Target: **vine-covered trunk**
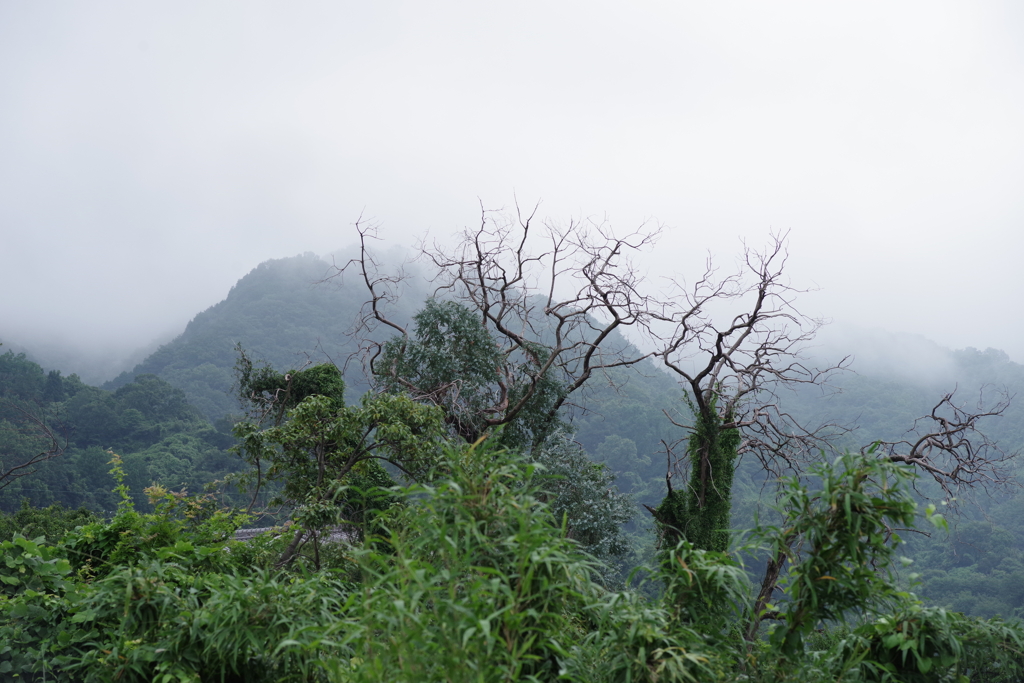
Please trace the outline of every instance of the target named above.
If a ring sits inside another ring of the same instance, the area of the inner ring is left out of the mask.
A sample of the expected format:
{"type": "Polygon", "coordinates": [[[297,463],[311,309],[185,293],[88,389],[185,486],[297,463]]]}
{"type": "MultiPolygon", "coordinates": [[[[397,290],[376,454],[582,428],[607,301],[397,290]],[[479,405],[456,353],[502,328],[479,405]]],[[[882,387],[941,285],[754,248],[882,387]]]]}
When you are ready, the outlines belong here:
{"type": "Polygon", "coordinates": [[[670,490],[657,509],[652,511],[662,531],[664,545],[670,547],[684,539],[693,544],[697,549],[728,551],[731,504],[731,491],[740,437],[738,429],[723,426],[729,422],[729,416],[721,418],[712,403],[705,409],[697,411],[695,428],[689,439],[687,450],[691,463],[690,480],[685,490],[670,490]]]}

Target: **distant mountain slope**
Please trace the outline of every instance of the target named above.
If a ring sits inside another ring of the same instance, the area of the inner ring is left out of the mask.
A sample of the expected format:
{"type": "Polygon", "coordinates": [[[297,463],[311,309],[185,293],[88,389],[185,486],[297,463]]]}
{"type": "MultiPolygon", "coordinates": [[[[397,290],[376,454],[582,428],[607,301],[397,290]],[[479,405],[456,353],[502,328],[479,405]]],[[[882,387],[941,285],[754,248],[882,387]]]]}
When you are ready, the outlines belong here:
{"type": "MultiPolygon", "coordinates": [[[[163,346],[136,367],[105,386],[113,390],[140,374],[154,374],[183,391],[190,402],[213,421],[239,410],[231,394],[237,342],[253,355],[282,369],[330,359],[341,365],[356,349],[350,333],[367,293],[354,278],[347,284],[317,284],[330,270],[330,264],[311,254],[264,262],[239,281],[223,301],[196,316],[180,336],[163,346]]],[[[854,352],[862,373],[840,375],[834,383],[843,391],[829,398],[816,388],[782,395],[787,406],[807,426],[830,421],[858,427],[844,445],[856,449],[874,439],[895,439],[933,406],[943,392],[959,387],[959,401],[976,401],[982,385],[1006,386],[1017,397],[1004,417],[983,422],[982,428],[1011,451],[1024,445],[1024,368],[994,349],[950,351],[925,340],[877,332],[855,334],[847,329],[830,343],[829,354],[837,357],[854,352]]],[[[653,364],[645,364],[639,373],[617,378],[620,390],[611,390],[604,379],[597,379],[585,394],[589,410],[571,418],[586,449],[620,474],[619,485],[655,502],[661,495],[665,463],[661,442],[678,440],[682,431],[668,422],[662,410],[668,410],[686,421],[681,387],[653,364]]],[[[400,300],[394,318],[408,321],[420,306],[426,293],[414,291],[400,300]]],[[[357,362],[348,371],[349,400],[354,401],[368,388],[357,362]]]]}
{"type": "Polygon", "coordinates": [[[183,393],[157,377],[143,374],[112,392],[83,384],[76,375],[64,377],[56,370],[47,373],[23,354],[0,353],[0,471],[16,474],[0,483],[0,511],[13,512],[24,499],[39,507],[58,502],[70,507],[85,506],[96,512],[114,510],[119,496],[112,491],[116,483],[109,473],[112,453],[120,455],[133,498],[138,505],[145,501],[144,488],[156,483],[178,490],[202,491],[205,484],[239,470],[243,463],[227,449],[235,443],[227,429],[218,431],[188,402],[183,393]],[[20,477],[13,468],[52,448],[40,424],[45,423],[56,433],[61,455],[22,470],[20,477]]]}
{"type": "MultiPolygon", "coordinates": [[[[196,316],[181,335],[105,386],[112,394],[84,386],[76,377],[51,380],[42,368],[15,354],[0,355],[0,396],[17,392],[19,400],[34,401],[53,383],[52,405],[74,429],[75,448],[30,479],[8,490],[0,509],[13,509],[23,494],[39,505],[55,500],[109,510],[111,503],[106,447],[120,449],[135,493],[154,481],[196,489],[240,465],[226,449],[231,443],[229,416],[239,410],[231,392],[237,344],[280,369],[301,367],[306,361],[343,363],[355,349],[350,332],[367,294],[359,282],[315,284],[329,272],[329,263],[310,254],[265,262],[240,280],[223,301],[196,316]],[[216,424],[211,426],[184,403],[183,397],[216,424]]],[[[830,395],[817,386],[780,394],[785,408],[807,427],[830,421],[856,428],[840,446],[856,449],[877,439],[897,440],[948,391],[957,390],[957,402],[974,407],[981,391],[992,398],[1001,387],[1015,398],[1003,416],[985,420],[978,426],[1008,452],[1024,449],[1024,368],[996,349],[948,351],[921,337],[844,330],[819,351],[828,359],[856,353],[855,372],[838,375],[833,385],[841,391],[830,395]]],[[[664,497],[666,460],[662,444],[679,440],[687,432],[667,420],[665,410],[683,425],[689,418],[680,385],[654,363],[645,362],[634,369],[600,373],[572,403],[587,406],[567,411],[566,418],[593,459],[609,465],[621,490],[632,494],[638,502],[655,505],[664,497]]],[[[979,505],[965,505],[954,519],[953,535],[909,538],[905,551],[930,578],[928,598],[977,614],[1024,614],[1024,591],[1009,594],[1003,584],[1024,585],[1024,497],[1014,490],[1009,495],[977,496],[979,505]]],[[[748,528],[771,487],[757,461],[746,457],[737,472],[733,490],[733,527],[748,528]]],[[[406,322],[421,307],[426,286],[400,300],[392,316],[406,322]]],[[[0,447],[22,438],[15,419],[0,414],[0,447]]],[[[367,387],[357,362],[348,375],[350,401],[357,400],[367,387]]],[[[921,477],[920,490],[929,493],[928,477],[921,477]]]]}
{"type": "MultiPolygon", "coordinates": [[[[237,402],[230,395],[236,358],[235,344],[240,343],[254,358],[263,359],[280,368],[299,367],[307,361],[323,362],[329,359],[341,365],[355,349],[350,333],[366,295],[366,290],[356,284],[342,286],[335,282],[317,285],[329,272],[330,264],[314,255],[308,254],[264,262],[238,281],[223,301],[198,314],[179,337],[164,345],[134,368],[104,385],[108,390],[127,384],[138,374],[155,374],[186,393],[188,400],[212,420],[238,412],[237,402]]],[[[365,389],[360,370],[356,367],[347,379],[353,387],[349,395],[354,399],[365,389]]],[[[409,318],[421,300],[411,295],[408,301],[399,302],[398,317],[409,318]]]]}
{"type": "MultiPolygon", "coordinates": [[[[354,277],[343,285],[334,282],[317,285],[331,269],[329,263],[311,254],[267,261],[239,280],[224,300],[195,316],[182,334],[159,349],[134,368],[103,386],[111,391],[144,374],[156,375],[184,393],[190,403],[215,422],[240,410],[231,392],[234,381],[235,347],[239,342],[251,355],[281,369],[330,360],[340,365],[357,349],[350,333],[366,297],[366,291],[354,277]]],[[[616,378],[597,377],[585,395],[589,411],[571,417],[581,441],[595,457],[605,461],[620,475],[620,484],[655,502],[661,493],[654,490],[664,476],[664,459],[654,457],[662,439],[675,440],[678,430],[666,420],[662,410],[679,411],[681,392],[674,379],[646,362],[640,374],[622,370],[612,373],[616,378]],[[617,391],[609,387],[609,382],[621,385],[617,391]]],[[[423,303],[427,287],[407,293],[389,313],[399,322],[409,321],[423,303]]],[[[356,401],[368,388],[359,363],[354,362],[347,373],[349,401],[356,401]]],[[[617,336],[609,341],[612,346],[628,346],[627,342],[617,336]]]]}
{"type": "MultiPolygon", "coordinates": [[[[916,368],[910,371],[894,366],[880,365],[876,360],[852,365],[859,371],[841,374],[832,383],[838,392],[832,393],[816,388],[807,388],[784,397],[790,409],[809,425],[835,420],[855,429],[845,444],[851,448],[858,448],[875,440],[893,440],[901,438],[913,425],[915,419],[927,415],[944,394],[955,391],[954,402],[968,410],[976,410],[981,400],[989,408],[1005,395],[1010,398],[1010,404],[1002,415],[982,419],[977,425],[980,430],[1009,452],[1024,449],[1024,366],[1014,362],[1002,351],[990,348],[983,351],[971,348],[954,351],[935,347],[931,360],[936,370],[930,373],[916,368]]],[[[871,355],[871,349],[864,349],[864,355],[871,355]]]]}

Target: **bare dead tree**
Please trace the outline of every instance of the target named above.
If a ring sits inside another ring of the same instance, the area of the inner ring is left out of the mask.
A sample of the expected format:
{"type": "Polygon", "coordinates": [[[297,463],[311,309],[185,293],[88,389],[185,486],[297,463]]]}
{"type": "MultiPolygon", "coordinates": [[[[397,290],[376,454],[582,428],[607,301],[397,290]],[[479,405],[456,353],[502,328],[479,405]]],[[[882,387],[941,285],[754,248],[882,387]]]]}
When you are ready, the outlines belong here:
{"type": "Polygon", "coordinates": [[[982,388],[975,407],[968,408],[966,403],[955,403],[956,390],[943,395],[928,414],[917,419],[905,438],[897,441],[879,441],[863,448],[862,452],[873,452],[894,462],[906,463],[922,470],[936,481],[948,498],[953,499],[966,490],[981,488],[990,489],[1017,486],[1009,469],[1010,463],[1019,454],[1006,452],[979,430],[979,422],[985,419],[1001,416],[1009,406],[1012,397],[1004,390],[998,391],[995,401],[986,400],[986,388],[982,388]]]}
{"type": "Polygon", "coordinates": [[[781,406],[780,391],[807,384],[827,388],[830,377],[848,366],[849,357],[821,368],[808,366],[802,354],[827,320],[806,316],[795,307],[795,298],[806,291],[791,286],[784,274],[787,258],[785,233],[773,233],[766,249],[759,251],[744,247],[741,270],[720,279],[709,261],[703,275],[688,290],[675,283],[677,307],[658,319],[669,329],[661,334],[662,347],[656,354],[688,389],[698,415],[716,412],[723,430],[736,429],[742,433],[736,454],[752,453],[771,472],[797,469],[833,438],[847,430],[837,423],[811,426],[803,425],[781,406]],[[720,322],[725,313],[726,325],[720,322]]]}
{"type": "Polygon", "coordinates": [[[665,445],[668,462],[666,477],[667,495],[658,509],[648,507],[669,545],[684,537],[701,548],[725,551],[728,547],[732,478],[738,458],[747,453],[757,458],[768,472],[778,475],[785,470],[798,471],[845,429],[836,423],[809,426],[794,418],[780,401],[780,391],[806,385],[826,387],[832,374],[845,368],[848,358],[819,369],[808,364],[801,355],[826,321],[801,314],[794,301],[801,292],[786,279],[786,233],[772,233],[767,247],[760,251],[745,247],[738,271],[722,277],[709,261],[702,275],[687,287],[674,281],[673,305],[664,309],[651,329],[661,348],[655,354],[686,388],[694,415],[692,425],[671,420],[686,431],[681,439],[665,445]],[[686,483],[681,487],[672,487],[676,476],[686,483]]]}
{"type": "MultiPolygon", "coordinates": [[[[833,374],[846,368],[848,358],[820,369],[805,362],[800,354],[825,322],[801,314],[793,303],[800,292],[783,279],[786,265],[785,234],[774,234],[765,251],[745,250],[741,271],[720,279],[710,265],[690,289],[678,289],[681,306],[659,319],[668,329],[658,356],[689,390],[695,414],[695,425],[675,424],[688,430],[687,437],[665,447],[669,457],[667,502],[673,495],[673,477],[690,474],[679,505],[649,509],[664,527],[673,526],[690,540],[715,549],[725,549],[726,542],[707,533],[715,528],[727,528],[732,473],[726,458],[715,453],[716,439],[732,432],[737,457],[747,452],[758,459],[767,471],[777,475],[783,470],[799,472],[808,461],[830,447],[830,441],[850,430],[841,424],[805,425],[786,410],[779,396],[784,389],[810,385],[826,388],[833,374]],[[739,312],[723,316],[731,307],[739,312]]],[[[909,437],[895,442],[880,442],[864,449],[891,460],[915,466],[932,476],[948,496],[976,487],[992,488],[1007,485],[1011,480],[1007,467],[1011,457],[978,430],[979,420],[1003,414],[1010,400],[1004,393],[994,402],[981,401],[974,410],[954,402],[952,393],[943,396],[928,415],[917,420],[909,437]]],[[[790,538],[769,557],[746,637],[752,638],[761,620],[777,616],[766,611],[796,538],[790,538]]]]}
{"type": "MultiPolygon", "coordinates": [[[[559,388],[543,405],[544,419],[552,420],[568,399],[600,371],[633,365],[650,356],[623,344],[615,333],[629,327],[643,328],[650,323],[653,299],[641,291],[643,280],[630,258],[653,243],[659,232],[642,227],[621,238],[604,224],[572,220],[568,225],[536,224],[535,210],[527,215],[517,209],[515,216],[481,209],[480,225],[462,232],[454,249],[436,243],[421,246],[422,256],[434,270],[434,296],[457,302],[470,310],[494,346],[494,363],[488,370],[487,401],[476,401],[472,416],[450,415],[460,435],[472,442],[484,431],[514,422],[537,404],[540,393],[549,391],[554,380],[559,388]]],[[[364,308],[360,325],[370,375],[396,383],[416,398],[447,407],[466,406],[469,389],[463,377],[453,376],[446,381],[422,384],[400,374],[395,363],[383,363],[385,343],[370,340],[370,333],[383,325],[399,335],[399,357],[411,341],[411,331],[388,316],[388,307],[396,300],[404,275],[380,275],[380,266],[367,249],[368,241],[376,237],[376,227],[357,223],[361,255],[337,269],[336,276],[351,268],[357,271],[370,296],[364,308]]]]}
{"type": "Polygon", "coordinates": [[[39,446],[26,453],[10,453],[0,452],[0,491],[18,479],[35,473],[41,464],[62,455],[68,447],[68,432],[60,425],[54,427],[42,418],[10,400],[3,399],[23,417],[25,427],[39,440],[39,446]]]}

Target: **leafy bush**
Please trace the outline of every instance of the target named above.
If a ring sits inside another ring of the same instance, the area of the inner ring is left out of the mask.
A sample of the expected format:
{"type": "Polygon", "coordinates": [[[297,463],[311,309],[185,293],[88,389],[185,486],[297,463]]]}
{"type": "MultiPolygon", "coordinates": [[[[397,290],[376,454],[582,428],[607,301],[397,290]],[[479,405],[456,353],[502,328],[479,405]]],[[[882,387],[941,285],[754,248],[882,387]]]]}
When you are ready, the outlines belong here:
{"type": "Polygon", "coordinates": [[[710,672],[709,657],[697,653],[704,642],[694,631],[673,623],[670,613],[630,593],[609,593],[593,580],[596,566],[562,530],[543,501],[537,470],[516,456],[484,442],[459,453],[450,451],[451,479],[405,489],[406,504],[392,521],[389,534],[355,554],[364,580],[325,639],[315,628],[294,645],[310,652],[329,643],[342,650],[319,660],[332,681],[499,681],[540,680],[611,681],[693,681],[710,672]]]}
{"type": "Polygon", "coordinates": [[[521,469],[508,454],[480,446],[455,457],[453,480],[411,488],[406,495],[414,498],[386,539],[386,552],[366,551],[360,561],[365,577],[358,620],[345,624],[344,642],[352,646],[360,660],[355,680],[495,680],[554,679],[571,643],[583,634],[572,615],[595,596],[595,587],[589,580],[594,566],[578,552],[575,543],[564,538],[539,499],[533,468],[521,469]]]}
{"type": "Polygon", "coordinates": [[[649,600],[636,591],[609,592],[598,580],[602,569],[554,518],[540,468],[490,442],[444,449],[434,481],[387,492],[395,501],[374,523],[381,533],[358,545],[333,545],[338,570],[309,571],[302,562],[280,571],[252,562],[276,550],[213,540],[218,517],[203,502],[154,489],[157,513],[136,514],[128,491],[120,488],[122,507],[110,525],[87,525],[68,535],[66,545],[47,546],[18,536],[0,546],[0,680],[111,681],[453,681],[512,681],[645,682],[765,680],[782,681],[1015,681],[1024,673],[1024,631],[1017,625],[975,619],[920,603],[913,595],[900,591],[886,570],[897,542],[885,525],[911,523],[916,508],[907,495],[908,470],[870,457],[849,454],[816,469],[818,489],[794,479],[783,481],[779,527],[760,527],[754,535],[774,557],[787,560],[786,594],[775,604],[756,603],[744,570],[732,554],[697,548],[687,541],[662,550],[655,573],[661,594],[649,600]],[[75,574],[70,559],[90,542],[99,563],[75,574]],[[776,621],[767,638],[746,640],[769,610],[776,621]]]}
{"type": "Polygon", "coordinates": [[[904,681],[908,683],[922,683],[939,680],[969,680],[989,683],[1019,681],[1024,671],[1024,634],[1018,626],[1012,626],[997,620],[983,620],[908,600],[891,613],[883,615],[857,629],[840,646],[846,659],[857,663],[855,669],[861,681],[904,681]]]}
{"type": "Polygon", "coordinates": [[[136,512],[131,494],[126,484],[120,457],[111,452],[111,471],[117,483],[115,490],[120,498],[117,513],[109,523],[95,522],[81,526],[70,532],[63,539],[62,546],[76,572],[87,580],[103,577],[120,566],[133,565],[145,559],[154,557],[164,548],[173,547],[180,541],[201,545],[222,544],[249,518],[245,515],[221,510],[209,496],[188,496],[183,493],[174,494],[159,486],[149,487],[147,493],[155,509],[155,513],[145,514],[136,512]]]}
{"type": "Polygon", "coordinates": [[[20,509],[10,514],[0,513],[0,541],[11,540],[18,534],[33,538],[39,536],[44,537],[52,542],[59,540],[68,532],[80,526],[99,521],[95,514],[83,508],[69,509],[58,503],[42,509],[32,508],[27,499],[23,499],[20,509]]]}
{"type": "Polygon", "coordinates": [[[42,544],[43,538],[30,540],[16,534],[13,540],[0,542],[0,553],[4,559],[0,566],[0,681],[23,680],[22,674],[46,669],[48,649],[55,643],[62,619],[67,609],[66,592],[74,587],[64,579],[71,573],[70,564],[55,549],[42,544]]]}
{"type": "Polygon", "coordinates": [[[137,566],[122,568],[94,584],[76,604],[71,619],[77,627],[54,661],[69,676],[83,680],[115,680],[128,682],[173,681],[307,681],[318,657],[337,653],[337,648],[322,646],[311,652],[289,647],[289,643],[300,631],[307,639],[336,621],[342,612],[350,586],[324,573],[297,580],[261,570],[248,574],[193,572],[207,563],[209,554],[225,550],[196,548],[184,543],[160,553],[160,558],[137,566]]]}
{"type": "Polygon", "coordinates": [[[544,468],[536,476],[542,499],[547,502],[556,522],[564,525],[566,535],[577,542],[583,550],[600,562],[598,571],[606,584],[614,583],[625,570],[625,561],[633,556],[633,547],[622,527],[636,515],[636,505],[629,496],[618,493],[613,484],[614,475],[605,465],[592,462],[579,444],[562,430],[547,439],[533,454],[533,459],[544,468]]]}

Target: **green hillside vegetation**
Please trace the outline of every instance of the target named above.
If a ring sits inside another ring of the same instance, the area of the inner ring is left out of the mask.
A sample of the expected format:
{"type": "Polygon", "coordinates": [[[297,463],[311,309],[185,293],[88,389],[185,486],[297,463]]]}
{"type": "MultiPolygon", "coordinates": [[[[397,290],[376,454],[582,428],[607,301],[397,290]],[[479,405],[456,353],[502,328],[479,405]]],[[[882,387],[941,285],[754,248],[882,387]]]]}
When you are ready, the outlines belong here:
{"type": "Polygon", "coordinates": [[[33,474],[11,479],[0,492],[0,511],[15,512],[24,499],[37,508],[59,503],[68,508],[83,507],[100,513],[116,509],[108,467],[112,451],[122,456],[129,483],[139,501],[145,500],[141,491],[153,483],[200,493],[205,485],[239,469],[238,459],[227,451],[235,442],[228,427],[218,430],[186,399],[185,394],[154,375],[141,375],[113,392],[85,385],[74,375],[63,378],[57,370],[45,373],[40,366],[28,360],[25,355],[8,352],[0,355],[0,452],[5,470],[51,447],[33,418],[43,421],[52,430],[64,452],[59,457],[40,463],[33,474]]]}
{"type": "MultiPolygon", "coordinates": [[[[184,393],[188,401],[216,425],[226,415],[237,417],[240,412],[236,397],[234,369],[239,343],[251,357],[279,368],[296,368],[329,360],[341,365],[359,350],[352,334],[360,309],[367,298],[365,287],[351,278],[347,286],[336,282],[316,284],[331,271],[330,263],[308,254],[265,262],[241,279],[222,302],[195,316],[182,335],[162,347],[131,371],[104,385],[107,390],[117,389],[139,374],[154,374],[184,393]]],[[[608,371],[589,385],[578,406],[566,412],[579,441],[595,459],[607,463],[616,474],[618,487],[653,505],[660,499],[665,463],[658,455],[662,439],[675,440],[678,430],[665,420],[663,409],[677,415],[682,407],[678,385],[649,361],[635,371],[608,371]]],[[[409,321],[428,293],[411,288],[397,301],[396,320],[409,321]]],[[[352,400],[370,388],[357,358],[353,360],[346,378],[352,400]]]]}
{"type": "Polygon", "coordinates": [[[966,405],[977,405],[979,401],[994,403],[1002,393],[1014,398],[1002,416],[984,421],[981,426],[985,433],[1008,451],[1015,451],[1024,446],[1024,402],[1016,399],[1024,388],[1024,366],[1013,362],[1001,350],[969,348],[944,352],[946,364],[943,378],[939,381],[927,376],[888,376],[867,371],[843,373],[834,380],[835,392],[810,391],[798,392],[786,398],[788,404],[812,421],[844,420],[857,429],[850,434],[847,443],[861,445],[873,439],[893,440],[901,437],[912,425],[913,419],[927,414],[943,394],[955,390],[957,401],[966,405]]]}
{"type": "MultiPolygon", "coordinates": [[[[43,464],[34,476],[18,480],[0,492],[0,509],[10,513],[19,509],[23,497],[36,507],[58,502],[72,509],[82,506],[98,512],[113,510],[112,484],[106,469],[109,448],[122,455],[133,494],[142,505],[142,490],[153,483],[194,492],[242,467],[239,457],[227,451],[234,442],[225,414],[241,414],[233,388],[237,342],[278,367],[300,367],[319,345],[333,358],[346,356],[355,348],[348,333],[366,293],[361,288],[314,285],[330,268],[326,262],[309,255],[264,263],[237,283],[225,301],[196,316],[184,334],[152,355],[131,374],[124,374],[105,391],[43,369],[19,354],[3,354],[1,392],[34,412],[40,404],[55,423],[69,426],[69,448],[62,458],[43,464]]],[[[638,505],[658,506],[665,491],[665,444],[685,436],[665,418],[664,410],[680,419],[686,410],[678,384],[649,360],[634,368],[609,371],[596,378],[563,417],[592,461],[606,465],[619,489],[638,505]]],[[[1024,607],[1022,598],[1004,586],[1024,578],[1019,566],[1024,540],[1018,520],[1015,490],[974,496],[951,519],[951,533],[926,539],[911,534],[905,552],[916,559],[915,569],[935,578],[924,591],[931,600],[973,614],[1011,616],[1024,607]]],[[[977,401],[979,389],[1005,387],[1011,395],[1024,395],[1024,369],[997,350],[949,352],[952,374],[942,387],[930,380],[847,373],[835,379],[836,394],[815,389],[783,395],[787,404],[807,425],[836,420],[857,428],[837,445],[855,450],[874,439],[896,440],[948,390],[956,386],[962,401],[977,401]]],[[[733,528],[747,528],[763,505],[766,478],[758,464],[742,458],[733,483],[733,528]]],[[[1003,416],[982,422],[982,429],[1009,453],[1024,446],[1024,402],[1013,401],[1003,416]]],[[[38,445],[22,414],[6,406],[2,433],[7,447],[23,453],[38,445]]],[[[638,512],[626,528],[633,534],[649,533],[649,516],[638,512]]],[[[357,399],[367,385],[350,382],[349,400],[357,399]]],[[[918,488],[928,493],[927,481],[918,488]]]]}
{"type": "MultiPolygon", "coordinates": [[[[282,368],[298,368],[310,363],[333,362],[342,365],[359,349],[352,341],[352,330],[366,297],[364,288],[354,279],[315,284],[331,273],[331,264],[311,254],[264,262],[237,282],[224,300],[196,316],[181,335],[160,348],[132,370],[122,374],[104,386],[112,390],[124,385],[140,374],[156,375],[182,391],[190,402],[212,421],[239,413],[232,388],[234,383],[233,367],[237,359],[236,346],[240,344],[255,357],[282,368]]],[[[412,293],[399,304],[399,315],[409,319],[423,298],[412,293]]],[[[348,380],[353,387],[363,390],[367,388],[357,359],[348,380]]]]}
{"type": "MultiPolygon", "coordinates": [[[[597,581],[600,564],[581,552],[546,503],[536,468],[489,442],[468,446],[453,442],[436,452],[421,485],[393,489],[362,541],[341,545],[318,542],[296,555],[291,533],[269,535],[249,544],[229,539],[245,516],[194,506],[193,501],[151,491],[155,513],[139,514],[124,483],[118,484],[118,512],[109,523],[90,522],[51,542],[17,535],[1,544],[6,562],[0,566],[0,675],[4,680],[237,681],[729,681],[742,680],[1013,681],[1024,672],[1024,629],[1000,621],[973,619],[924,604],[900,590],[890,569],[900,542],[884,530],[914,524],[919,512],[908,490],[914,471],[876,458],[849,455],[816,469],[814,489],[790,479],[780,489],[781,526],[757,526],[747,552],[770,552],[798,537],[806,552],[792,557],[787,598],[772,606],[776,625],[757,635],[762,613],[754,587],[732,554],[699,550],[686,541],[662,548],[651,573],[653,595],[609,590],[597,581]]],[[[289,412],[288,421],[304,421],[319,397],[310,396],[289,412]]],[[[944,520],[927,509],[921,522],[940,528],[944,520]]],[[[125,474],[115,458],[111,473],[121,483],[125,474]]],[[[333,524],[329,515],[314,523],[307,513],[304,525],[333,524]]]]}
{"type": "MultiPolygon", "coordinates": [[[[823,397],[820,390],[801,392],[789,397],[791,407],[812,422],[844,417],[854,430],[838,442],[840,446],[858,449],[874,440],[898,440],[906,437],[916,418],[927,415],[944,393],[955,390],[955,401],[966,406],[991,405],[1003,395],[1013,397],[1003,415],[983,419],[977,427],[1007,455],[1024,451],[1024,366],[1011,361],[1003,351],[969,349],[947,352],[946,377],[941,385],[928,376],[898,377],[847,373],[834,382],[839,391],[823,397]]],[[[930,601],[955,610],[981,616],[1024,617],[1024,593],[1016,587],[1024,585],[1024,529],[1020,522],[1024,494],[1019,487],[1024,478],[1024,463],[1019,458],[1008,461],[1006,470],[1011,476],[1010,485],[960,491],[953,502],[957,511],[949,516],[950,532],[934,532],[929,536],[907,534],[903,553],[915,561],[910,571],[921,573],[925,580],[920,593],[930,601]]],[[[946,495],[924,475],[916,487],[922,502],[929,500],[943,506],[946,495]]],[[[734,517],[736,527],[750,523],[734,517]]]]}
{"type": "MultiPolygon", "coordinates": [[[[781,394],[784,408],[806,425],[834,422],[851,427],[815,465],[780,480],[749,455],[739,458],[704,526],[656,526],[642,507],[666,512],[666,444],[678,455],[714,444],[716,462],[729,463],[737,443],[713,421],[696,434],[671,423],[693,423],[693,399],[654,360],[599,370],[552,418],[546,413],[569,375],[546,377],[522,413],[501,423],[495,416],[531,388],[530,372],[545,355],[493,355],[486,332],[458,304],[407,291],[391,314],[409,326],[409,336],[379,337],[389,375],[352,381],[333,364],[359,351],[352,332],[366,288],[318,284],[329,264],[308,255],[264,263],[238,282],[224,301],[196,316],[182,335],[104,388],[91,387],[10,351],[0,357],[0,472],[53,446],[46,427],[64,451],[28,475],[0,482],[0,536],[8,562],[0,567],[0,644],[0,680],[207,680],[873,680],[1015,680],[1024,661],[1024,632],[999,620],[1024,617],[1024,498],[1015,486],[969,488],[950,501],[927,475],[873,456],[850,455],[876,440],[897,441],[949,391],[968,405],[1024,389],[1024,368],[994,349],[950,352],[943,382],[903,375],[838,374],[831,393],[811,385],[781,394]],[[287,525],[246,545],[229,539],[270,508],[287,525]],[[784,592],[758,596],[765,564],[778,560],[784,592]],[[626,588],[633,567],[650,582],[626,588]],[[341,523],[348,542],[326,542],[341,523]]],[[[980,429],[1008,453],[1024,447],[1024,405],[1012,402],[1001,415],[982,420],[980,429]]],[[[695,490],[676,479],[681,503],[672,520],[702,514],[695,490]]],[[[634,351],[616,330],[608,342],[618,355],[634,351]]],[[[537,349],[551,343],[550,331],[538,325],[537,349]]]]}

